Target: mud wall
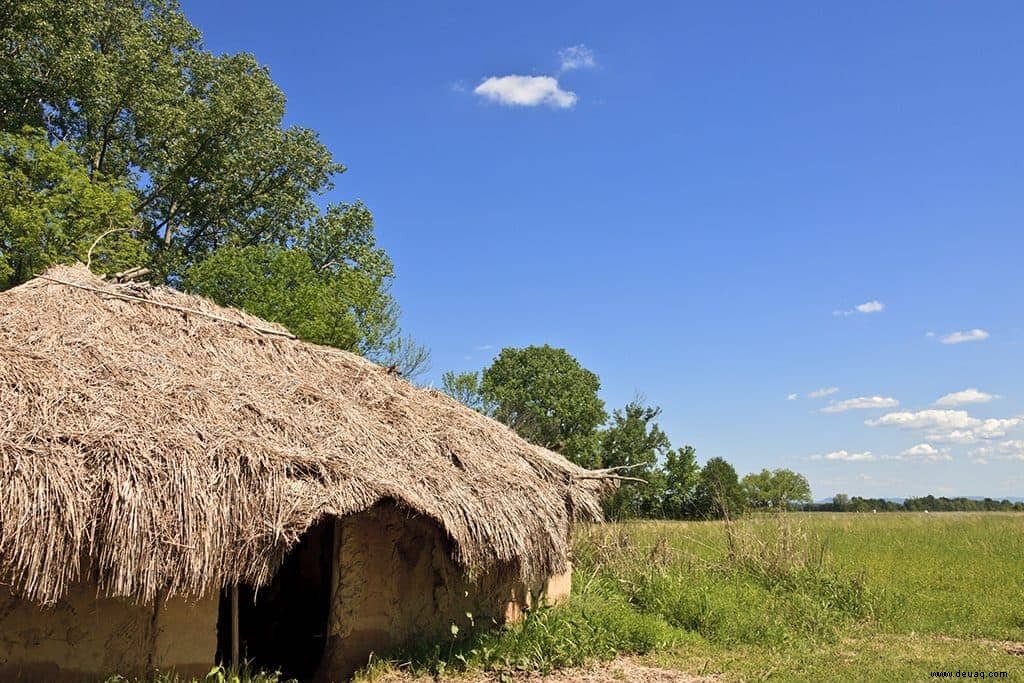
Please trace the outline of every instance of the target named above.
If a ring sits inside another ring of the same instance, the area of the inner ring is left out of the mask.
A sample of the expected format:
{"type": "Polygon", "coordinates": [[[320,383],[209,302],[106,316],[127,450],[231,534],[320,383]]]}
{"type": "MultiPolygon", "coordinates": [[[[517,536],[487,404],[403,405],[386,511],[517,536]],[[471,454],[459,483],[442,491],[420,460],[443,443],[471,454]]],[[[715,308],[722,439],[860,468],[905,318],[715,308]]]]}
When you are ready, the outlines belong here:
{"type": "Polygon", "coordinates": [[[213,664],[216,646],[217,601],[215,597],[197,603],[174,599],[164,602],[159,610],[116,599],[97,597],[95,587],[81,583],[71,588],[66,596],[52,607],[41,607],[18,598],[0,587],[0,681],[93,681],[114,673],[139,675],[151,666],[165,670],[173,669],[188,675],[204,675],[213,664]]]}
{"type": "Polygon", "coordinates": [[[339,520],[335,540],[337,549],[334,587],[328,629],[328,641],[320,677],[323,681],[337,679],[364,665],[372,652],[380,654],[400,646],[450,641],[452,623],[464,634],[469,628],[492,627],[520,618],[523,608],[550,591],[548,599],[556,602],[569,594],[570,573],[532,587],[521,584],[508,567],[470,581],[459,567],[452,562],[443,533],[434,522],[391,505],[383,505],[364,513],[339,520]]]}

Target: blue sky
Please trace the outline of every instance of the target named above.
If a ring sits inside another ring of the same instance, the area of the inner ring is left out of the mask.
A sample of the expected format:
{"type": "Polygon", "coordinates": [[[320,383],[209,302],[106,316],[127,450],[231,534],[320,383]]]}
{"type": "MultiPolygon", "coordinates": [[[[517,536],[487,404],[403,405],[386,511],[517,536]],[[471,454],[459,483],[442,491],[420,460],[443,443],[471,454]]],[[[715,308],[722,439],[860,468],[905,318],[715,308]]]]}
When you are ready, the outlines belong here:
{"type": "Polygon", "coordinates": [[[288,122],[314,127],[349,171],[339,178],[332,200],[364,199],[375,214],[379,239],[396,264],[395,294],[403,309],[403,327],[433,351],[433,382],[446,370],[481,369],[503,345],[562,345],[600,376],[608,407],[621,406],[639,392],[664,409],[662,425],[676,444],[693,443],[701,459],[724,456],[741,472],[787,466],[806,473],[818,499],[840,491],[864,495],[1024,495],[1024,279],[1021,274],[1024,214],[1024,42],[1024,6],[1019,3],[703,3],[460,3],[186,2],[182,6],[214,51],[252,51],[288,95],[288,122]]]}

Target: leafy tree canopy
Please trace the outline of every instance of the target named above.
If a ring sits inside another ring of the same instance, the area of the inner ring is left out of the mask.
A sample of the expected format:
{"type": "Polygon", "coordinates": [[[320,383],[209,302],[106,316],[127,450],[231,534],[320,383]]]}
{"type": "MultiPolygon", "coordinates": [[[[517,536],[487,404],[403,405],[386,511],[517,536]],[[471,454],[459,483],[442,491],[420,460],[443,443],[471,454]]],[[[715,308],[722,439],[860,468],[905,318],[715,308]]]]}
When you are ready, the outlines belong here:
{"type": "Polygon", "coordinates": [[[657,407],[646,406],[639,400],[634,400],[621,409],[614,410],[609,426],[600,433],[600,454],[602,467],[629,467],[623,474],[644,480],[644,483],[625,481],[604,502],[606,516],[612,518],[660,516],[666,484],[664,472],[658,467],[659,459],[663,458],[671,446],[667,436],[654,421],[662,410],[657,407]]]}
{"type": "Polygon", "coordinates": [[[687,445],[668,452],[663,467],[666,479],[663,506],[664,517],[676,519],[692,514],[695,491],[700,475],[700,468],[696,460],[696,453],[693,446],[687,445]]]}
{"type": "Polygon", "coordinates": [[[459,373],[450,370],[442,375],[442,392],[474,410],[489,416],[493,411],[493,406],[483,397],[480,373],[471,371],[459,373]]]}
{"type": "Polygon", "coordinates": [[[603,401],[597,396],[601,385],[596,374],[584,368],[566,350],[545,345],[503,349],[491,365],[483,371],[480,388],[482,398],[494,406],[492,416],[511,427],[526,440],[562,453],[572,460],[585,464],[593,464],[596,431],[606,418],[603,401]]]}
{"type": "MultiPolygon", "coordinates": [[[[170,284],[190,286],[224,304],[236,305],[290,327],[299,337],[388,359],[425,362],[425,353],[398,334],[398,310],[388,290],[393,268],[386,254],[374,244],[372,216],[362,204],[324,204],[322,199],[343,169],[311,129],[283,125],[285,98],[266,70],[249,53],[216,55],[204,49],[199,32],[185,18],[174,0],[78,0],[69,4],[43,0],[0,0],[0,130],[19,135],[26,125],[42,131],[62,169],[35,170],[36,175],[63,177],[51,203],[34,217],[18,215],[4,226],[5,285],[18,284],[52,262],[81,258],[81,244],[92,241],[110,227],[134,227],[141,246],[131,266],[147,264],[170,284]],[[60,196],[71,208],[55,205],[60,196]],[[257,274],[269,282],[255,285],[257,274]],[[50,235],[61,234],[54,247],[50,235]]],[[[104,259],[111,264],[128,261],[126,234],[104,238],[104,259]]],[[[39,177],[13,180],[22,208],[32,188],[41,193],[39,177]]],[[[36,137],[29,137],[32,158],[47,157],[36,137]]]]}
{"type": "Polygon", "coordinates": [[[711,458],[700,471],[700,479],[695,491],[695,512],[698,516],[710,518],[735,517],[742,513],[745,507],[746,496],[734,467],[721,457],[711,458]]]}
{"type": "Polygon", "coordinates": [[[145,259],[144,242],[135,238],[139,223],[132,209],[133,193],[120,182],[103,179],[91,179],[79,156],[64,144],[51,145],[42,131],[27,129],[19,134],[0,132],[0,290],[24,281],[51,265],[61,262],[91,260],[91,266],[100,273],[132,267],[145,259]],[[89,253],[96,238],[105,233],[106,237],[89,253]]]}
{"type": "Polygon", "coordinates": [[[747,493],[749,503],[756,508],[771,508],[777,510],[785,510],[795,503],[811,503],[811,492],[809,484],[804,476],[788,469],[769,470],[765,469],[759,473],[746,475],[742,480],[742,484],[747,493]]]}

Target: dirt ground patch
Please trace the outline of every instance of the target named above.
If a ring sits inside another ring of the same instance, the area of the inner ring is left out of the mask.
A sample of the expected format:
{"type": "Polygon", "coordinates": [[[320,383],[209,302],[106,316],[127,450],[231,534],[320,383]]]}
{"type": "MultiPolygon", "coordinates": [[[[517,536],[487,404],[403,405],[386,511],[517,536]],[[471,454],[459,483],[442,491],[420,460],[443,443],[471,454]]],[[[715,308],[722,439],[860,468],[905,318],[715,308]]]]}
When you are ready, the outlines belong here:
{"type": "MultiPolygon", "coordinates": [[[[681,672],[644,665],[632,658],[624,657],[608,662],[604,662],[584,667],[562,670],[546,675],[522,672],[510,673],[489,672],[451,677],[444,676],[441,680],[453,683],[491,683],[539,681],[554,683],[617,683],[621,682],[654,683],[714,683],[720,679],[713,676],[696,676],[681,672]]],[[[397,671],[372,679],[377,683],[407,683],[430,680],[428,677],[416,677],[397,671]]]]}
{"type": "Polygon", "coordinates": [[[1015,656],[1024,657],[1024,642],[1010,641],[1003,641],[980,638],[958,638],[946,636],[938,636],[938,640],[953,642],[971,642],[978,643],[1001,649],[1008,654],[1015,656]]]}

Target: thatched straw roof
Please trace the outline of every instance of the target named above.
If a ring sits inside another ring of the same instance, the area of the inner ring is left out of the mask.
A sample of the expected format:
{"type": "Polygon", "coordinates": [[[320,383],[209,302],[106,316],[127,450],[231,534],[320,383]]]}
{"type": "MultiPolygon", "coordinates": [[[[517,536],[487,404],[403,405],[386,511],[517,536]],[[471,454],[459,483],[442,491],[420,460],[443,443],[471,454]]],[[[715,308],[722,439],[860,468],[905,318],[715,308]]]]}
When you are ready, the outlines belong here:
{"type": "Polygon", "coordinates": [[[80,267],[58,267],[22,286],[0,293],[0,582],[32,600],[51,603],[76,579],[96,580],[102,593],[149,602],[159,595],[199,595],[236,581],[262,586],[303,532],[321,516],[354,514],[387,499],[436,521],[450,537],[454,559],[469,570],[512,566],[524,576],[539,576],[565,568],[569,527],[575,517],[600,518],[598,492],[605,482],[557,455],[527,443],[503,426],[464,407],[436,391],[420,389],[357,355],[294,340],[279,326],[171,289],[110,284],[80,267]]]}

